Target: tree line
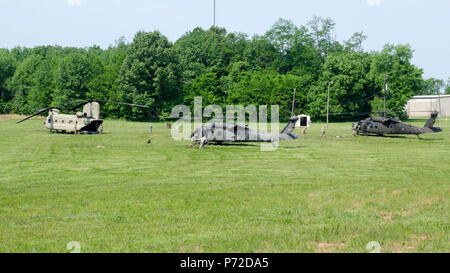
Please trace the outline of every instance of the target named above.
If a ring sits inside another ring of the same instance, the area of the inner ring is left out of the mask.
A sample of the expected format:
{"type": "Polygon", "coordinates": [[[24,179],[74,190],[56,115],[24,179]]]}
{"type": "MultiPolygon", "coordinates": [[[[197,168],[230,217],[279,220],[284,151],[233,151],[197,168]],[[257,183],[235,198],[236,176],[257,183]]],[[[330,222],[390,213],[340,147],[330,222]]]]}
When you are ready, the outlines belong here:
{"type": "MultiPolygon", "coordinates": [[[[355,113],[381,110],[385,74],[389,88],[387,95],[387,110],[401,111],[410,97],[419,94],[433,94],[445,85],[442,80],[422,78],[423,71],[412,64],[413,50],[409,45],[385,45],[381,51],[364,51],[362,44],[367,37],[360,31],[341,43],[333,38],[335,23],[331,19],[314,16],[305,26],[296,26],[292,21],[280,19],[263,35],[249,36],[242,33],[228,33],[224,28],[212,27],[208,30],[196,28],[186,33],[172,44],[160,31],[147,32],[139,31],[130,44],[121,38],[106,49],[95,46],[83,48],[52,46],[37,46],[33,48],[16,47],[11,49],[0,49],[0,113],[30,114],[43,107],[67,105],[72,101],[83,99],[96,99],[127,102],[151,106],[150,111],[113,104],[103,105],[102,117],[142,120],[161,120],[169,117],[172,107],[178,104],[193,106],[194,97],[199,96],[203,97],[203,105],[215,104],[223,107],[228,104],[255,105],[280,105],[280,118],[286,119],[290,116],[293,91],[296,87],[296,113],[308,113],[314,118],[322,118],[326,112],[327,89],[330,85],[330,113],[355,113]]],[[[446,91],[450,93],[449,83],[446,91]]]]}

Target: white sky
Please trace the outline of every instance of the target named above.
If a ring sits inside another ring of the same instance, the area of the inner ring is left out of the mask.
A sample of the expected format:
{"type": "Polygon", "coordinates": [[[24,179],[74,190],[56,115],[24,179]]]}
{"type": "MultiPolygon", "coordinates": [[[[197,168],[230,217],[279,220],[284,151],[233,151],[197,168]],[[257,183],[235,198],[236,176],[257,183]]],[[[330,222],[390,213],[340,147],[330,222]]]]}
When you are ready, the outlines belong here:
{"type": "MultiPolygon", "coordinates": [[[[341,41],[350,37],[354,32],[363,31],[368,38],[363,47],[368,50],[380,50],[385,43],[409,43],[415,50],[414,63],[425,70],[424,76],[446,79],[450,76],[450,0],[265,0],[216,0],[217,6],[216,21],[218,25],[224,27],[230,32],[240,31],[250,35],[257,34],[264,34],[278,18],[290,19],[298,25],[303,25],[315,15],[332,18],[336,23],[336,38],[341,41]]],[[[121,36],[125,36],[129,42],[138,30],[159,30],[173,42],[187,31],[199,26],[208,29],[213,23],[213,0],[0,0],[0,47],[12,48],[17,45],[31,47],[38,45],[55,45],[84,47],[96,44],[106,48],[121,36]]]]}

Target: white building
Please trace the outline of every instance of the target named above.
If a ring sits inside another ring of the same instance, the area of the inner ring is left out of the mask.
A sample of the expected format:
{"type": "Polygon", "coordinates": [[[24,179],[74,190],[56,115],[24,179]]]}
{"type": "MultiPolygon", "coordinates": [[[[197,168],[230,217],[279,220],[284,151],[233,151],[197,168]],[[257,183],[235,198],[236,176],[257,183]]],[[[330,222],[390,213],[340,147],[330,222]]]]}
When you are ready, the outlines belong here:
{"type": "Polygon", "coordinates": [[[409,117],[422,117],[429,116],[433,112],[439,112],[442,117],[446,117],[450,116],[450,95],[422,95],[420,96],[415,96],[407,102],[405,109],[409,117]]]}

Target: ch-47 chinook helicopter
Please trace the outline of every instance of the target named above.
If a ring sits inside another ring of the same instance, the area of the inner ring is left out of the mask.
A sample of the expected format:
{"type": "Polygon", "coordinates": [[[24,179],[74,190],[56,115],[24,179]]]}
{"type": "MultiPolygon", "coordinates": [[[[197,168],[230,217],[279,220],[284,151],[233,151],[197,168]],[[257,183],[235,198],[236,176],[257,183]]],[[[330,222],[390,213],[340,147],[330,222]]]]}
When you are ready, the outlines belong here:
{"type": "Polygon", "coordinates": [[[52,132],[70,133],[81,134],[79,133],[88,134],[101,134],[103,131],[103,121],[100,117],[100,103],[113,103],[127,105],[135,107],[148,108],[149,106],[120,102],[97,100],[85,100],[76,102],[79,104],[67,110],[73,111],[83,106],[82,112],[79,111],[74,114],[63,114],[59,111],[61,107],[48,107],[38,110],[33,114],[16,123],[20,123],[44,112],[48,111],[48,115],[44,123],[44,127],[48,129],[52,132]]]}
{"type": "Polygon", "coordinates": [[[294,140],[298,138],[293,132],[295,128],[295,124],[298,120],[298,116],[292,116],[288,123],[280,133],[280,134],[256,131],[251,129],[246,125],[234,123],[212,122],[206,124],[201,127],[195,129],[193,133],[191,134],[192,144],[199,143],[201,147],[206,144],[211,143],[220,144],[234,142],[275,142],[279,140],[294,140]]]}
{"type": "Polygon", "coordinates": [[[433,127],[437,116],[438,116],[438,112],[432,112],[430,119],[426,123],[424,127],[418,127],[403,123],[401,120],[395,118],[389,117],[370,117],[360,121],[356,126],[356,131],[358,135],[362,135],[366,136],[371,135],[377,135],[382,136],[388,134],[409,134],[416,135],[419,139],[421,134],[428,133],[437,133],[442,131],[442,129],[438,127],[433,127]]]}

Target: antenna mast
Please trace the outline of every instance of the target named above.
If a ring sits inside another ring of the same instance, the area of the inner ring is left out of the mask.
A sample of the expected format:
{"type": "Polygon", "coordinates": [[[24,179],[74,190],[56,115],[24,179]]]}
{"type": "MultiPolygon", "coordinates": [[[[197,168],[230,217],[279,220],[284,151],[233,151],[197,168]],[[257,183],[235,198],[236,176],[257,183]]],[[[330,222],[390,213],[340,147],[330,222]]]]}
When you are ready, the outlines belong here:
{"type": "Polygon", "coordinates": [[[387,85],[386,80],[387,82],[387,76],[385,73],[384,78],[384,117],[386,117],[386,99],[387,85]]]}
{"type": "Polygon", "coordinates": [[[441,127],[441,95],[440,86],[438,83],[437,93],[438,91],[438,104],[439,106],[438,105],[439,109],[439,127],[441,127]]]}
{"type": "Polygon", "coordinates": [[[294,92],[292,106],[291,117],[294,116],[294,110],[295,102],[296,92],[296,88],[294,88],[294,92]]]}

